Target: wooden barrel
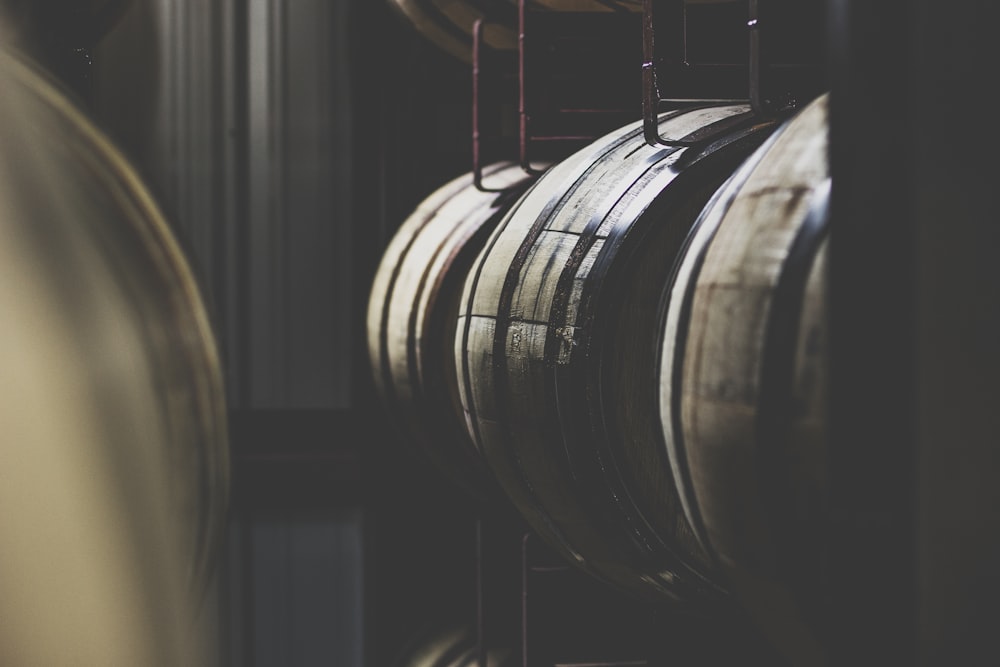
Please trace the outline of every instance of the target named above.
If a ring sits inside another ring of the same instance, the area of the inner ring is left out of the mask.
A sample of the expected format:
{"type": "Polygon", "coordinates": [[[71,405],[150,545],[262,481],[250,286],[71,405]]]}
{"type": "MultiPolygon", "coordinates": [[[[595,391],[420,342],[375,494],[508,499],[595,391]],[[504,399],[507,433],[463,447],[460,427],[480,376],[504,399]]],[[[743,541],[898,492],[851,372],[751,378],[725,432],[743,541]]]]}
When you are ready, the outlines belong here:
{"type": "Polygon", "coordinates": [[[456,346],[462,403],[471,435],[501,484],[534,530],[569,560],[612,584],[658,599],[693,601],[722,594],[711,581],[708,564],[679,506],[659,427],[655,360],[660,334],[656,303],[687,232],[714,191],[766,136],[772,124],[758,122],[745,106],[705,106],[661,115],[660,134],[698,145],[686,148],[651,147],[644,142],[641,123],[619,129],[549,169],[503,219],[466,280],[456,346]]]}
{"type": "Polygon", "coordinates": [[[827,156],[827,96],[820,97],[805,108],[749,160],[704,211],[666,297],[668,302],[659,372],[662,427],[686,513],[697,535],[727,575],[729,585],[762,620],[776,642],[790,653],[794,664],[822,664],[822,653],[811,631],[810,602],[819,600],[825,487],[826,327],[825,277],[829,175],[827,156]]]}
{"type": "Polygon", "coordinates": [[[514,667],[521,664],[516,651],[510,647],[504,648],[491,647],[486,651],[486,663],[480,663],[476,634],[472,624],[453,623],[451,624],[439,624],[415,635],[393,663],[393,667],[514,667]]]}
{"type": "Polygon", "coordinates": [[[368,301],[367,324],[369,355],[375,382],[389,419],[403,426],[404,435],[456,485],[483,499],[492,487],[482,460],[469,439],[459,403],[453,347],[459,302],[466,273],[500,218],[531,180],[519,166],[505,161],[484,168],[485,185],[504,192],[482,192],[474,186],[472,173],[458,177],[429,195],[402,224],[386,248],[377,271],[368,301]]]}
{"type": "MultiPolygon", "coordinates": [[[[58,86],[22,57],[0,52],[0,77],[3,81],[0,164],[3,168],[5,204],[3,226],[4,242],[23,246],[31,268],[23,277],[7,266],[7,279],[45,295],[42,304],[53,310],[54,335],[80,370],[97,425],[108,430],[101,465],[115,470],[116,482],[141,499],[147,463],[168,475],[169,508],[181,528],[185,576],[193,591],[205,589],[227,521],[229,469],[226,406],[215,339],[198,286],[181,248],[145,186],[111,143],[81,113],[58,86]]],[[[52,407],[37,406],[57,422],[67,405],[56,378],[51,379],[52,407]]],[[[4,311],[3,327],[18,327],[18,312],[4,311]]],[[[8,391],[17,380],[5,373],[3,379],[8,391]]]]}

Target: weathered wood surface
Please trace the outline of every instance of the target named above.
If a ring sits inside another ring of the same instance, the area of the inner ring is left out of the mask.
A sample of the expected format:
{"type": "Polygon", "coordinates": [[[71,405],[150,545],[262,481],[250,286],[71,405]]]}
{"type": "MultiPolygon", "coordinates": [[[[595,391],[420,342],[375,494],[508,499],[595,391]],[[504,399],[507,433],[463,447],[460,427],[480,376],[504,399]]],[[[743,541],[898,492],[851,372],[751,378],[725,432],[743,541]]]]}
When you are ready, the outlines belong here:
{"type": "Polygon", "coordinates": [[[194,619],[224,533],[229,490],[226,409],[214,336],[195,279],[178,244],[144,185],[114,147],[33,64],[0,52],[0,357],[0,440],[5,458],[0,486],[0,574],[5,592],[0,603],[0,662],[7,664],[197,664],[194,619]]]}
{"type": "Polygon", "coordinates": [[[611,133],[548,170],[511,210],[487,244],[467,280],[455,346],[468,429],[500,483],[533,528],[570,561],[620,587],[658,599],[689,600],[721,594],[709,579],[708,565],[678,505],[667,457],[660,439],[654,361],[659,343],[657,300],[689,228],[713,191],[765,137],[771,125],[757,123],[744,106],[700,108],[663,115],[659,131],[674,137],[689,137],[711,126],[720,130],[714,141],[701,148],[652,148],[645,143],[638,123],[611,133]]]}
{"type": "Polygon", "coordinates": [[[387,417],[403,426],[404,435],[456,484],[479,497],[491,489],[482,459],[469,441],[458,399],[457,379],[453,350],[458,304],[467,271],[500,218],[532,179],[518,166],[511,163],[497,163],[484,169],[485,183],[492,189],[505,189],[504,193],[482,192],[475,188],[471,173],[458,177],[428,196],[400,226],[385,250],[374,279],[368,303],[367,322],[369,356],[377,388],[384,403],[387,417]]]}
{"type": "Polygon", "coordinates": [[[826,321],[825,277],[829,173],[827,161],[827,97],[821,97],[794,117],[746,164],[705,211],[670,290],[660,372],[662,430],[688,517],[703,544],[724,569],[731,587],[761,617],[800,665],[821,662],[820,651],[809,631],[808,599],[818,599],[825,485],[826,321]]]}

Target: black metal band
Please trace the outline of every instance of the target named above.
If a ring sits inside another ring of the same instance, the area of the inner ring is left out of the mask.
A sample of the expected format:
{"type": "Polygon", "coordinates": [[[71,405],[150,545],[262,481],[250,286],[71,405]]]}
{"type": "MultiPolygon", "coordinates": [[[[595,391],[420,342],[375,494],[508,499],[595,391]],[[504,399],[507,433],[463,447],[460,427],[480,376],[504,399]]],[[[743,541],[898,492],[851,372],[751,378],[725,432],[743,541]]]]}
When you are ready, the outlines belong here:
{"type": "MultiPolygon", "coordinates": [[[[664,444],[674,452],[675,475],[679,482],[677,490],[688,510],[688,518],[696,537],[712,559],[717,559],[711,545],[705,524],[700,512],[687,459],[681,414],[683,391],[683,368],[689,332],[691,312],[697,280],[707,252],[726,214],[752,171],[752,165],[747,164],[744,168],[731,176],[715,194],[706,206],[690,232],[679,254],[670,278],[661,298],[660,311],[663,315],[663,322],[660,329],[665,332],[667,315],[674,307],[671,303],[672,293],[677,285],[680,271],[689,253],[696,252],[688,281],[681,299],[673,353],[670,382],[671,389],[669,414],[673,440],[664,444]],[[714,218],[716,226],[698,249],[692,245],[710,218],[714,218]]],[[[771,140],[759,149],[752,160],[757,163],[769,143],[773,140],[773,135],[771,140]]],[[[656,367],[662,368],[662,356],[656,367]]]]}
{"type": "MultiPolygon", "coordinates": [[[[581,501],[592,507],[603,520],[600,526],[629,557],[655,570],[667,569],[683,578],[674,582],[677,590],[688,590],[690,583],[705,589],[704,573],[680,550],[674,535],[661,535],[650,522],[630,491],[636,483],[618,464],[620,443],[605,418],[602,377],[605,357],[612,344],[609,334],[614,325],[604,318],[597,322],[596,313],[610,311],[623,290],[629,289],[628,265],[634,253],[641,252],[644,241],[656,225],[666,224],[671,211],[689,204],[693,197],[709,197],[698,192],[724,179],[763,139],[762,127],[732,131],[704,150],[688,149],[666,167],[676,173],[665,188],[644,191],[643,213],[626,228],[614,228],[586,278],[576,322],[580,324],[581,338],[568,367],[555,369],[560,396],[572,395],[574,404],[598,406],[579,418],[573,415],[562,419],[562,431],[585,428],[573,440],[576,454],[568,447],[566,454],[573,468],[592,468],[582,475],[601,482],[581,485],[581,501]]],[[[568,265],[556,295],[570,291],[578,265],[568,265]]],[[[553,321],[562,322],[566,316],[566,304],[557,300],[553,306],[553,321]]],[[[641,181],[654,171],[663,169],[661,153],[653,165],[628,190],[641,186],[641,181]]],[[[551,346],[547,346],[546,359],[558,354],[559,340],[550,330],[551,346]]],[[[670,478],[670,464],[664,447],[658,445],[655,450],[670,478]]],[[[656,396],[655,376],[650,373],[650,396],[656,396]]],[[[675,220],[673,224],[685,224],[684,234],[693,222],[675,220]]],[[[559,406],[566,406],[567,400],[563,397],[559,406]]],[[[597,226],[607,220],[602,215],[597,226]]]]}
{"type": "MultiPolygon", "coordinates": [[[[553,416],[547,427],[552,436],[550,456],[566,459],[567,473],[573,478],[581,505],[597,511],[598,528],[610,544],[616,544],[631,556],[668,566],[675,573],[691,571],[651,528],[633,499],[629,497],[628,484],[619,470],[606,433],[597,448],[587,448],[593,457],[583,457],[566,446],[560,415],[560,377],[565,381],[566,372],[547,373],[545,394],[548,413],[553,416]],[[601,480],[585,495],[578,483],[587,477],[601,480]],[[594,489],[600,490],[600,497],[594,497],[594,489]]],[[[610,158],[621,159],[619,148],[642,137],[641,131],[635,131],[593,162],[568,190],[559,193],[537,218],[522,242],[510,266],[501,294],[494,337],[495,386],[498,403],[507,402],[508,396],[506,341],[512,300],[525,264],[540,235],[558,212],[573,196],[589,174],[610,158]]],[[[616,196],[608,209],[598,213],[589,220],[561,272],[547,324],[564,321],[575,275],[596,239],[596,234],[617,201],[616,196]]],[[[515,447],[507,451],[512,469],[516,470],[537,514],[552,533],[571,551],[575,551],[532,490],[528,472],[523,469],[515,447]]],[[[716,146],[686,161],[686,168],[711,155],[726,153],[722,148],[757,133],[758,127],[749,127],[739,130],[737,124],[732,124],[728,141],[720,138],[716,146]]],[[[591,293],[609,268],[615,252],[602,252],[587,280],[585,291],[591,293]]],[[[552,365],[562,343],[550,325],[545,345],[545,362],[552,365]]],[[[637,180],[643,179],[665,159],[679,150],[675,148],[651,152],[645,172],[637,180]]],[[[634,182],[615,189],[621,194],[634,187],[634,182]]],[[[689,108],[670,114],[669,119],[695,110],[689,108]]],[[[507,407],[498,404],[498,412],[504,416],[507,407]]],[[[579,389],[582,383],[571,380],[570,386],[579,389]]],[[[683,194],[673,188],[669,188],[670,196],[683,194]]],[[[652,199],[662,199],[662,193],[654,193],[652,199]]],[[[680,179],[693,178],[693,172],[680,179]]],[[[585,364],[579,370],[587,374],[585,364]]],[[[753,148],[760,142],[753,138],[753,148]]],[[[620,244],[620,237],[610,245],[620,244]]],[[[690,134],[703,133],[700,128],[690,134]]],[[[746,143],[746,153],[752,148],[746,143]]]]}
{"type": "MultiPolygon", "coordinates": [[[[813,190],[808,213],[797,232],[783,265],[773,292],[761,356],[761,374],[759,388],[756,427],[757,471],[759,479],[767,481],[759,485],[766,514],[772,527],[772,540],[779,546],[786,539],[797,539],[779,529],[783,518],[798,508],[788,506],[788,499],[792,496],[786,482],[790,476],[788,456],[790,416],[795,413],[794,396],[796,354],[807,282],[818,252],[829,231],[830,178],[813,190]]],[[[791,551],[779,548],[779,563],[782,554],[791,551]]]]}

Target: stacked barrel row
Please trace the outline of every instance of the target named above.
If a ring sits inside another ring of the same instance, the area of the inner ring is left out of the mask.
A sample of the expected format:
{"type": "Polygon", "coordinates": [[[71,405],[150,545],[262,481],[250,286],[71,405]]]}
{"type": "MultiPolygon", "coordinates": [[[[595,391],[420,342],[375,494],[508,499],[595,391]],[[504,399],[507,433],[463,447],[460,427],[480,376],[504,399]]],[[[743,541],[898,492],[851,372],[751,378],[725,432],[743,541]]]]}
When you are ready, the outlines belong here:
{"type": "Polygon", "coordinates": [[[704,104],[664,113],[659,118],[660,135],[677,139],[675,147],[649,146],[640,122],[618,129],[550,167],[536,180],[503,163],[491,168],[509,187],[502,195],[477,191],[469,174],[433,193],[402,226],[383,257],[371,294],[368,323],[372,364],[390,416],[406,423],[409,440],[427,452],[457,484],[478,493],[498,488],[535,531],[570,562],[623,591],[694,613],[713,614],[738,601],[755,613],[790,654],[811,664],[823,661],[810,606],[821,584],[821,533],[824,491],[825,265],[827,226],[827,99],[824,95],[782,120],[762,119],[745,106],[704,104]]]}

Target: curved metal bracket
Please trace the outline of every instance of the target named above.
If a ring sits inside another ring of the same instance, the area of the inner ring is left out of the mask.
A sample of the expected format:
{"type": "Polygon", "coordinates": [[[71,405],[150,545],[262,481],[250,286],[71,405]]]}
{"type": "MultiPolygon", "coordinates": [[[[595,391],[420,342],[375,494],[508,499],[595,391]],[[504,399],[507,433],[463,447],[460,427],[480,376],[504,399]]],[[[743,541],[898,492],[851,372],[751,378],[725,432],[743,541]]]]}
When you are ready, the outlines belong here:
{"type": "Polygon", "coordinates": [[[476,20],[473,26],[472,106],[472,141],[473,183],[477,190],[484,192],[498,193],[504,192],[504,188],[489,188],[484,185],[483,176],[482,144],[481,137],[481,102],[480,89],[483,72],[483,55],[482,51],[484,42],[483,37],[485,21],[481,18],[476,20]]]}
{"type": "Polygon", "coordinates": [[[527,30],[527,0],[518,0],[518,84],[519,144],[519,162],[522,169],[530,175],[541,175],[545,170],[532,167],[528,150],[530,117],[527,107],[525,54],[526,55],[525,43],[527,30]]]}
{"type": "MultiPolygon", "coordinates": [[[[771,118],[780,111],[774,101],[766,98],[766,77],[768,61],[761,30],[763,24],[758,0],[748,0],[749,6],[747,26],[749,49],[748,81],[749,99],[697,99],[661,98],[656,66],[655,31],[653,17],[653,4],[674,3],[678,20],[686,23],[686,10],[684,0],[643,0],[642,35],[643,58],[642,73],[642,100],[644,137],[649,146],[684,147],[701,144],[711,139],[714,133],[696,137],[672,138],[664,137],[659,134],[658,114],[665,104],[675,109],[710,104],[749,104],[754,114],[761,119],[771,118]]],[[[686,41],[686,29],[682,38],[686,41]]],[[[683,49],[686,55],[686,42],[683,49]]]]}

